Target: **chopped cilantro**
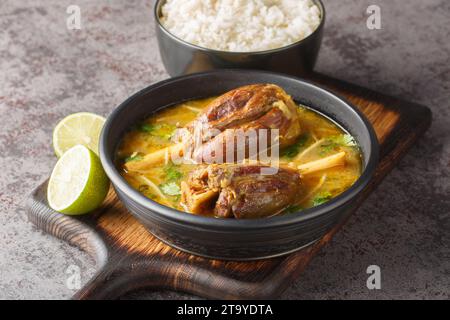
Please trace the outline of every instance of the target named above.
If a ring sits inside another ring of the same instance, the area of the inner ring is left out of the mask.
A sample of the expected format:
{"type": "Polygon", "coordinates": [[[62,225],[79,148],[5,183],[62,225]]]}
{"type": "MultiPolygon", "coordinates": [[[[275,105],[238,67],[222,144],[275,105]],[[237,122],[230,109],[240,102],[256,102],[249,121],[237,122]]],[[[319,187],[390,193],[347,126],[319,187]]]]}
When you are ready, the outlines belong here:
{"type": "Polygon", "coordinates": [[[156,128],[155,128],[156,126],[152,124],[147,124],[146,123],[138,125],[138,130],[144,132],[148,133],[152,133],[156,128]]]}
{"type": "Polygon", "coordinates": [[[320,146],[321,149],[320,154],[323,155],[327,154],[341,146],[346,147],[353,147],[357,146],[355,139],[350,135],[348,134],[340,134],[342,135],[333,136],[326,139],[320,146]]]}
{"type": "Polygon", "coordinates": [[[334,137],[334,141],[340,145],[342,146],[353,147],[357,145],[356,141],[355,140],[351,135],[347,134],[344,134],[334,137]]]}
{"type": "Polygon", "coordinates": [[[181,194],[181,191],[179,186],[174,182],[170,182],[160,185],[160,187],[161,189],[164,194],[171,196],[177,196],[181,194]]]}
{"type": "Polygon", "coordinates": [[[151,135],[169,140],[171,137],[173,133],[176,128],[177,127],[172,125],[166,124],[149,124],[145,123],[137,126],[137,130],[151,135]]]}
{"type": "Polygon", "coordinates": [[[332,198],[332,196],[330,192],[324,192],[316,196],[313,200],[313,206],[317,206],[327,202],[332,198]]]}
{"type": "Polygon", "coordinates": [[[176,181],[180,179],[183,175],[177,168],[175,165],[171,164],[168,164],[164,169],[165,174],[166,176],[166,180],[170,182],[176,181]]]}
{"type": "Polygon", "coordinates": [[[149,186],[144,184],[143,185],[139,185],[138,189],[140,193],[142,193],[147,197],[153,200],[157,198],[157,197],[154,193],[150,193],[149,186]]]}
{"type": "Polygon", "coordinates": [[[299,205],[291,205],[287,207],[283,212],[283,214],[290,214],[295,213],[302,210],[302,207],[299,205]]]}
{"type": "Polygon", "coordinates": [[[309,138],[309,136],[305,134],[303,135],[301,135],[296,142],[292,145],[284,149],[281,153],[281,155],[282,157],[293,158],[299,153],[301,148],[304,147],[309,138]]]}
{"type": "Polygon", "coordinates": [[[320,150],[320,155],[324,155],[329,153],[337,148],[340,145],[335,142],[331,140],[326,140],[325,142],[320,145],[321,152],[320,150]]]}

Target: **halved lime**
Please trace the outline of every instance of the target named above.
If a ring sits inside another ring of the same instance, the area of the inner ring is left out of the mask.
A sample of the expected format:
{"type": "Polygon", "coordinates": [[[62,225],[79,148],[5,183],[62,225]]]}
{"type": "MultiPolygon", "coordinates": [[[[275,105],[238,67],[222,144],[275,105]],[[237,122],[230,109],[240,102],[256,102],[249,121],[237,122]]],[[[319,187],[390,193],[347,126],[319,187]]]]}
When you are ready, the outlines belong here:
{"type": "Polygon", "coordinates": [[[105,118],[96,114],[85,112],[80,112],[68,116],[58,123],[53,132],[53,145],[56,155],[60,157],[69,149],[74,146],[80,144],[86,146],[97,154],[98,154],[98,144],[101,131],[105,122],[105,118]]]}
{"type": "Polygon", "coordinates": [[[87,213],[99,207],[105,199],[109,189],[109,180],[103,169],[99,158],[93,151],[82,145],[77,145],[66,152],[58,161],[52,173],[48,184],[47,195],[49,206],[56,211],[66,214],[73,215],[79,215],[87,213]]]}

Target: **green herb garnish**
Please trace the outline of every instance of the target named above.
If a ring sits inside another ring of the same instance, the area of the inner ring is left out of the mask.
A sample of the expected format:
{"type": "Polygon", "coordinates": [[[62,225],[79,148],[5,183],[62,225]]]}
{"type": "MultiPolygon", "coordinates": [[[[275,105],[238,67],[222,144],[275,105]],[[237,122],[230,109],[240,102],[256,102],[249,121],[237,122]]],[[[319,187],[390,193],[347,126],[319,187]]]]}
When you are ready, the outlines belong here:
{"type": "Polygon", "coordinates": [[[174,182],[170,182],[160,185],[160,188],[164,194],[171,196],[176,196],[181,195],[181,191],[179,186],[174,182]]]}
{"type": "Polygon", "coordinates": [[[297,213],[297,212],[302,210],[303,208],[299,205],[290,205],[290,206],[286,208],[283,212],[283,214],[288,214],[297,213]]]}
{"type": "Polygon", "coordinates": [[[305,135],[300,136],[296,142],[290,146],[284,149],[281,153],[281,157],[294,158],[306,144],[309,138],[308,134],[303,134],[305,135]]]}
{"type": "Polygon", "coordinates": [[[342,135],[333,136],[328,138],[320,145],[321,151],[320,150],[320,155],[325,155],[338,148],[339,147],[356,147],[357,145],[356,141],[355,140],[351,135],[347,134],[340,134],[342,135]]]}
{"type": "Polygon", "coordinates": [[[152,124],[147,124],[145,123],[143,124],[138,125],[138,130],[142,132],[151,133],[158,128],[155,128],[156,126],[152,124]]]}
{"type": "Polygon", "coordinates": [[[340,145],[331,140],[327,140],[325,141],[320,146],[320,150],[321,148],[320,155],[322,156],[327,154],[336,149],[336,148],[340,145]]]}
{"type": "Polygon", "coordinates": [[[338,144],[342,146],[350,147],[354,147],[358,145],[357,144],[355,140],[351,135],[347,134],[344,134],[333,137],[334,141],[338,144]]]}
{"type": "Polygon", "coordinates": [[[316,196],[313,200],[313,206],[317,206],[323,204],[327,202],[332,198],[332,194],[329,192],[324,192],[316,196]]]}
{"type": "Polygon", "coordinates": [[[157,198],[157,196],[153,193],[149,192],[149,186],[144,184],[140,185],[139,184],[138,190],[139,192],[144,194],[147,197],[153,200],[157,198]]]}
{"type": "Polygon", "coordinates": [[[166,180],[170,182],[176,181],[183,177],[183,174],[176,168],[178,167],[172,164],[168,164],[164,169],[165,174],[166,176],[166,180]]]}
{"type": "Polygon", "coordinates": [[[137,126],[137,130],[148,134],[168,140],[170,139],[173,133],[176,128],[177,127],[172,125],[166,124],[149,124],[145,123],[137,126]]]}

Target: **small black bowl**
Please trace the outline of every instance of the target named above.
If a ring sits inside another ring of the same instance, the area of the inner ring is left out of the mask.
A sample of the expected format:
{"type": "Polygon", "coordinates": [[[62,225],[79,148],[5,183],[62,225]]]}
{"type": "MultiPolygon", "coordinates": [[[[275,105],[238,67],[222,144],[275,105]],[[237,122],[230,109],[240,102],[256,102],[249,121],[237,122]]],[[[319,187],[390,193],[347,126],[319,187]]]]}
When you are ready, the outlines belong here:
{"type": "Polygon", "coordinates": [[[304,39],[287,46],[271,50],[254,52],[231,52],[214,50],[197,46],[187,42],[171,34],[162,24],[160,20],[161,14],[161,8],[166,0],[158,0],[155,5],[154,10],[154,15],[156,26],[156,33],[158,41],[160,54],[166,70],[172,76],[176,76],[218,69],[231,68],[264,70],[300,76],[309,73],[313,68],[317,59],[321,43],[325,20],[325,10],[321,0],[313,0],[315,4],[319,7],[321,14],[321,22],[315,31],[304,39]]]}
{"type": "Polygon", "coordinates": [[[238,70],[219,70],[216,71],[173,78],[147,87],[129,98],[113,111],[106,121],[100,140],[100,155],[103,166],[119,197],[130,212],[142,222],[152,234],[173,247],[198,255],[220,259],[243,260],[273,257],[290,253],[312,243],[321,237],[343,218],[356,206],[358,196],[368,183],[376,167],[378,159],[378,142],[371,125],[361,113],[347,102],[320,87],[294,77],[260,71],[238,70]],[[159,204],[147,198],[131,187],[121,175],[115,165],[115,152],[125,133],[135,124],[160,109],[188,100],[215,96],[240,86],[252,83],[272,83],[281,86],[297,101],[318,111],[332,119],[353,135],[361,147],[364,157],[364,169],[361,176],[351,188],[325,204],[290,215],[252,220],[218,219],[184,213],[159,204]]]}

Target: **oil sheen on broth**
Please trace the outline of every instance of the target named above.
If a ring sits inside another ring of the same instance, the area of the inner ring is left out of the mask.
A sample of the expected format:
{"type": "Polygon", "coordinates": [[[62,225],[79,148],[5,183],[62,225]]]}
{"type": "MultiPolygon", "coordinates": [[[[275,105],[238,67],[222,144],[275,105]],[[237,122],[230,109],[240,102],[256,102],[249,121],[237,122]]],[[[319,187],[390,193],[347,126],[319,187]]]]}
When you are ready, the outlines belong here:
{"type": "MultiPolygon", "coordinates": [[[[287,208],[280,214],[290,214],[325,203],[351,187],[361,174],[362,166],[362,156],[359,148],[353,138],[333,122],[315,111],[299,105],[298,110],[302,131],[301,135],[294,144],[280,151],[280,160],[287,163],[299,165],[345,151],[345,165],[319,171],[302,177],[302,181],[305,191],[298,197],[297,201],[287,208]]],[[[117,152],[117,161],[122,175],[130,185],[147,197],[157,202],[181,211],[185,211],[180,202],[181,193],[180,184],[197,165],[187,164],[175,165],[171,162],[153,166],[144,173],[137,174],[126,170],[124,166],[127,162],[140,160],[145,155],[173,144],[169,139],[176,128],[183,127],[192,121],[214,98],[186,102],[169,108],[156,113],[133,128],[126,134],[121,142],[117,152]]]]}

